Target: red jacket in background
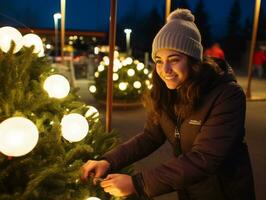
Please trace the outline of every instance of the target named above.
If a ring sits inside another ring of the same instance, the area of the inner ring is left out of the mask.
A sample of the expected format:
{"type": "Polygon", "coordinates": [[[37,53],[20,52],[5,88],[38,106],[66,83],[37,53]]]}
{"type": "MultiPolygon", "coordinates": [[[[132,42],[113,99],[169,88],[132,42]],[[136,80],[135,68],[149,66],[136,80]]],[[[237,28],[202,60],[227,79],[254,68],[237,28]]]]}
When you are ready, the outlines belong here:
{"type": "Polygon", "coordinates": [[[262,51],[255,51],[254,55],[253,56],[253,64],[256,65],[262,65],[266,60],[266,54],[262,51]]]}

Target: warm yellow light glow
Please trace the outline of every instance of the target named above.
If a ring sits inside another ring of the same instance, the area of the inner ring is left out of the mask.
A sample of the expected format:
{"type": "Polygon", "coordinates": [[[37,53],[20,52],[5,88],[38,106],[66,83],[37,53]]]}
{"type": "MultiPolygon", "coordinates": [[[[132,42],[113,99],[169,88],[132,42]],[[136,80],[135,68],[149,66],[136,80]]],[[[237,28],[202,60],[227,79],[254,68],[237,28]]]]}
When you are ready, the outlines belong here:
{"type": "Polygon", "coordinates": [[[94,75],[97,79],[99,76],[99,72],[98,71],[94,73],[94,75]]]}
{"type": "Polygon", "coordinates": [[[145,68],[143,71],[143,73],[147,75],[149,73],[148,69],[145,68]]]}
{"type": "Polygon", "coordinates": [[[102,200],[100,198],[96,197],[90,197],[85,200],[102,200]]]}
{"type": "Polygon", "coordinates": [[[89,130],[89,125],[86,119],[86,118],[79,114],[75,113],[71,113],[71,114],[66,115],[62,118],[61,122],[61,126],[62,136],[67,140],[70,142],[76,142],[80,141],[84,138],[85,138],[89,130]]]}
{"type": "Polygon", "coordinates": [[[135,75],[135,70],[133,69],[128,69],[127,73],[129,77],[130,76],[131,77],[135,75]]]}
{"type": "Polygon", "coordinates": [[[101,63],[98,67],[98,72],[100,72],[104,71],[104,65],[101,65],[101,63]]]}
{"type": "Polygon", "coordinates": [[[42,51],[43,51],[44,47],[43,49],[43,44],[41,39],[38,35],[30,33],[31,34],[27,34],[23,36],[23,45],[27,47],[29,47],[34,46],[33,53],[38,53],[42,51]]]}
{"type": "Polygon", "coordinates": [[[118,58],[119,56],[119,52],[115,50],[114,53],[114,58],[118,58]]]}
{"type": "Polygon", "coordinates": [[[89,90],[91,93],[95,93],[97,89],[95,85],[91,85],[89,88],[89,90]]]}
{"type": "Polygon", "coordinates": [[[151,80],[152,76],[152,73],[149,73],[148,75],[148,79],[149,77],[151,80]]]}
{"type": "Polygon", "coordinates": [[[140,62],[138,60],[134,60],[134,64],[138,65],[137,64],[140,62]]]}
{"type": "Polygon", "coordinates": [[[91,106],[87,106],[88,109],[86,113],[85,114],[86,119],[88,117],[98,118],[99,117],[99,113],[97,109],[95,107],[91,106]]]}
{"type": "Polygon", "coordinates": [[[14,41],[15,45],[15,47],[13,53],[16,53],[22,48],[23,44],[23,38],[21,34],[18,30],[14,28],[9,26],[5,26],[5,27],[0,28],[0,47],[3,52],[8,52],[11,46],[11,41],[14,41]]]}
{"type": "Polygon", "coordinates": [[[140,71],[143,69],[144,69],[144,64],[142,63],[138,63],[137,66],[137,70],[140,71]]]}
{"type": "Polygon", "coordinates": [[[95,55],[99,54],[99,50],[100,51],[99,47],[94,47],[94,54],[97,54],[95,55]]]}
{"type": "Polygon", "coordinates": [[[137,89],[141,88],[141,82],[140,81],[136,81],[133,83],[133,87],[137,89]]]}
{"type": "Polygon", "coordinates": [[[119,75],[117,73],[113,73],[113,81],[117,81],[119,79],[119,75]]]}
{"type": "Polygon", "coordinates": [[[108,56],[104,56],[103,59],[103,61],[105,65],[109,65],[110,61],[109,62],[109,57],[108,56]]]}
{"type": "Polygon", "coordinates": [[[114,59],[114,62],[113,71],[116,72],[121,68],[122,68],[122,63],[118,60],[120,59],[114,59]]]}
{"type": "Polygon", "coordinates": [[[119,89],[122,91],[126,90],[128,85],[128,83],[126,82],[123,82],[119,83],[119,89]]]}
{"type": "Polygon", "coordinates": [[[133,59],[131,57],[127,57],[125,60],[127,64],[127,65],[131,65],[133,63],[133,59]]]}
{"type": "Polygon", "coordinates": [[[145,80],[145,83],[148,87],[151,83],[150,82],[150,80],[145,80]]]}
{"type": "Polygon", "coordinates": [[[26,118],[22,117],[14,117],[4,120],[0,125],[0,152],[8,156],[16,156],[14,157],[22,156],[30,152],[36,145],[38,141],[39,135],[38,130],[35,124],[30,120],[26,118]]]}
{"type": "Polygon", "coordinates": [[[49,96],[55,98],[62,98],[66,97],[69,93],[70,89],[70,85],[68,81],[64,76],[57,74],[49,76],[45,81],[43,86],[44,90],[46,90],[49,96]]]}

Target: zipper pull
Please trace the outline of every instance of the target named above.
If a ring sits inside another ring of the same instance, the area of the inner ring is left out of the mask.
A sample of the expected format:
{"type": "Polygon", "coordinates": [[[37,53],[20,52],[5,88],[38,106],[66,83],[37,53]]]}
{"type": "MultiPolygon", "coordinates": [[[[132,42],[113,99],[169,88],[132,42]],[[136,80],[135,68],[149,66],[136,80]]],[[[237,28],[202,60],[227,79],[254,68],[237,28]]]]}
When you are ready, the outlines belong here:
{"type": "Polygon", "coordinates": [[[180,139],[180,133],[177,126],[175,128],[175,136],[176,138],[180,139]]]}

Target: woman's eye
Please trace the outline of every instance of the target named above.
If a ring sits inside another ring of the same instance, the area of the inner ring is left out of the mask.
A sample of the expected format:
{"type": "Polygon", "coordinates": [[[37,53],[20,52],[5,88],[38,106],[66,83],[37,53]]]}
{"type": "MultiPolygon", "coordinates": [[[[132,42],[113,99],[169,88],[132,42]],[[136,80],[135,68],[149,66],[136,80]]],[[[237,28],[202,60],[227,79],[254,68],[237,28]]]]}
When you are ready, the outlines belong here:
{"type": "Polygon", "coordinates": [[[162,64],[162,61],[161,60],[157,60],[156,59],[155,64],[162,64]]]}
{"type": "Polygon", "coordinates": [[[179,59],[171,59],[169,62],[172,64],[178,63],[179,61],[179,59]]]}

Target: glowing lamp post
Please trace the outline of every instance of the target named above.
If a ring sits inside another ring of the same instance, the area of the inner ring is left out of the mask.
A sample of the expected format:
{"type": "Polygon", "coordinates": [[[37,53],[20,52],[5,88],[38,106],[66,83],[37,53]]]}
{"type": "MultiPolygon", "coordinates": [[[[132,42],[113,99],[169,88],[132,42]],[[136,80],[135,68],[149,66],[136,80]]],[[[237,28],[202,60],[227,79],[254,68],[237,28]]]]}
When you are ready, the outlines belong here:
{"type": "Polygon", "coordinates": [[[126,35],[126,47],[128,55],[131,55],[130,42],[130,37],[132,30],[130,29],[124,29],[124,31],[126,35]]]}
{"type": "Polygon", "coordinates": [[[58,20],[61,19],[61,14],[59,13],[55,13],[53,16],[54,20],[55,30],[55,57],[59,56],[58,55],[58,20]]]}

